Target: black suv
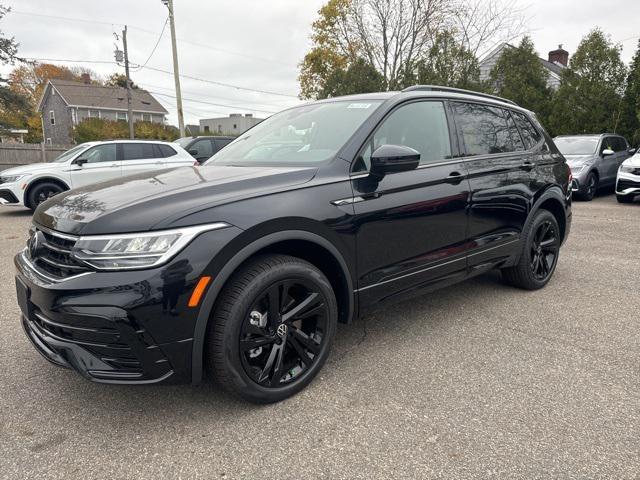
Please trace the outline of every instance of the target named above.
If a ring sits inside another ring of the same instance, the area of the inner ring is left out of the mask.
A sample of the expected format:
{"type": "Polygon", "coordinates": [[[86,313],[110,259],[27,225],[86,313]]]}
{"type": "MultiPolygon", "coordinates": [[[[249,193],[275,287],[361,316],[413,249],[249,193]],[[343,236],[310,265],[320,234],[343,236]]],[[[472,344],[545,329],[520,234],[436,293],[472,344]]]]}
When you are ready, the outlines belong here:
{"type": "Polygon", "coordinates": [[[176,140],[174,142],[182,147],[190,154],[201,164],[210,158],[216,153],[234,140],[236,137],[224,136],[195,136],[191,137],[183,137],[176,140]]]}
{"type": "Polygon", "coordinates": [[[526,289],[541,289],[551,278],[571,222],[570,168],[532,113],[498,97],[438,87],[417,86],[398,92],[376,93],[324,100],[282,111],[249,130],[202,167],[187,167],[117,180],[63,193],[43,203],[35,213],[28,245],[16,258],[18,299],[25,331],[37,350],[53,363],[72,367],[90,380],[108,383],[200,382],[205,370],[223,387],[253,402],[275,402],[298,392],[312,380],[327,359],[337,322],[350,322],[366,308],[428,292],[498,268],[507,283],[526,289]]]}

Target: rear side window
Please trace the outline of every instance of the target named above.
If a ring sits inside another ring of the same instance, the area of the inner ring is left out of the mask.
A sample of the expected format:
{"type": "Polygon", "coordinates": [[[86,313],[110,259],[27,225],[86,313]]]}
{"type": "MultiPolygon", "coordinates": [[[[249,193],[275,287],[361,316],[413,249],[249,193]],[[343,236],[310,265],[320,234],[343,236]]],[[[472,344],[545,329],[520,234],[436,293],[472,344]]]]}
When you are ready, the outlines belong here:
{"type": "Polygon", "coordinates": [[[216,138],[213,140],[215,144],[216,150],[217,151],[221,149],[227,145],[233,140],[229,139],[220,139],[216,138]]]}
{"type": "Polygon", "coordinates": [[[446,115],[443,103],[435,101],[424,101],[405,104],[391,113],[369,140],[363,151],[356,161],[354,167],[354,171],[368,171],[371,164],[371,155],[379,147],[383,145],[398,145],[410,147],[421,153],[420,164],[451,158],[451,146],[446,115]]]}
{"type": "Polygon", "coordinates": [[[133,160],[155,158],[153,144],[147,143],[122,143],[123,160],[133,160]]]}
{"type": "Polygon", "coordinates": [[[523,150],[524,146],[515,124],[508,111],[487,105],[470,103],[452,103],[457,125],[463,137],[467,156],[482,155],[505,153],[523,150]]]}
{"type": "Polygon", "coordinates": [[[213,148],[210,139],[204,139],[195,142],[194,144],[189,147],[189,152],[194,154],[194,156],[199,157],[209,157],[213,155],[213,148]]]}
{"type": "Polygon", "coordinates": [[[177,153],[171,146],[163,144],[158,144],[154,146],[159,152],[159,157],[164,158],[170,157],[176,155],[177,153]]]}
{"type": "Polygon", "coordinates": [[[519,128],[523,138],[525,145],[526,149],[531,149],[536,145],[542,140],[542,136],[525,115],[518,112],[511,112],[514,119],[519,128]]]}
{"type": "Polygon", "coordinates": [[[621,137],[614,137],[614,151],[617,152],[621,152],[627,150],[627,145],[625,140],[621,137]]]}

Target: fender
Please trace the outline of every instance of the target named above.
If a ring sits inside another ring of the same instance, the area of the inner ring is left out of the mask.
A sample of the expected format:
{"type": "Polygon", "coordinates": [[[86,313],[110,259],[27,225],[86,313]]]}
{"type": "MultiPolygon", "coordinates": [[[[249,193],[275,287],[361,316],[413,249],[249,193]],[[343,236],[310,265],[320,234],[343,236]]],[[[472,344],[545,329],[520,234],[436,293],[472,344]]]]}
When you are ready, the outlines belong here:
{"type": "Polygon", "coordinates": [[[43,181],[50,181],[61,184],[67,189],[65,190],[69,190],[72,188],[67,181],[59,177],[54,174],[46,173],[41,176],[36,176],[29,181],[24,191],[23,196],[23,204],[27,207],[28,195],[32,187],[36,184],[43,181]]]}
{"type": "MultiPolygon", "coordinates": [[[[321,236],[311,232],[299,230],[291,230],[273,233],[265,236],[244,247],[233,256],[216,275],[203,300],[197,316],[193,339],[192,358],[192,384],[198,384],[203,378],[203,352],[207,325],[215,302],[222,288],[230,277],[243,262],[257,252],[275,243],[288,240],[304,240],[315,243],[329,251],[338,262],[346,279],[349,292],[354,292],[351,275],[346,262],[341,254],[333,244],[321,236]]],[[[350,294],[349,299],[348,318],[352,317],[354,309],[354,297],[350,294]]]]}

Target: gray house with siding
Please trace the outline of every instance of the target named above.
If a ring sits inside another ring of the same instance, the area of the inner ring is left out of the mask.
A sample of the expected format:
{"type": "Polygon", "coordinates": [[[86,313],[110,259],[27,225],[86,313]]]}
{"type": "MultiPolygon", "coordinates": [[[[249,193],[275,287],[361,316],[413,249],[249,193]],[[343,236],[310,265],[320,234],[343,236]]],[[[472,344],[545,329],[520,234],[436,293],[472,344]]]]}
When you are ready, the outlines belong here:
{"type": "MultiPolygon", "coordinates": [[[[42,114],[43,136],[47,144],[57,144],[64,145],[73,143],[73,130],[76,125],[89,118],[128,121],[126,88],[118,87],[104,86],[92,84],[89,77],[85,74],[82,82],[63,80],[50,80],[44,90],[37,109],[42,114]]],[[[132,89],[132,109],[134,121],[144,121],[164,123],[166,119],[167,110],[147,91],[140,89],[132,89]]]]}

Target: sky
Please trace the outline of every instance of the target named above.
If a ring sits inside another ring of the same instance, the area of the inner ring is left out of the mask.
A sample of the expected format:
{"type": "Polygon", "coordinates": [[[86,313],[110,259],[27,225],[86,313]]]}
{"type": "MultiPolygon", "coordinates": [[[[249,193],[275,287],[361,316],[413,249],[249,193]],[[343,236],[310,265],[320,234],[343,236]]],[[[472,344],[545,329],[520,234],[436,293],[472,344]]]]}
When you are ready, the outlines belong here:
{"type": "MultiPolygon", "coordinates": [[[[223,116],[233,113],[252,113],[259,118],[297,104],[299,65],[310,45],[311,24],[325,0],[174,0],[180,71],[186,123],[197,123],[199,119],[223,116]]],[[[132,81],[153,93],[169,112],[168,122],[177,125],[173,76],[153,69],[173,72],[169,27],[160,35],[167,17],[167,10],[160,0],[0,0],[1,4],[11,7],[13,11],[0,21],[0,30],[20,42],[19,55],[27,58],[73,60],[52,62],[73,66],[78,59],[97,63],[78,63],[105,77],[114,72],[124,73],[124,68],[112,63],[116,32],[120,36],[124,24],[128,25],[129,58],[133,65],[147,65],[144,69],[132,68],[132,81]],[[158,47],[150,57],[159,38],[158,47]]],[[[583,36],[597,25],[623,46],[622,58],[628,64],[637,45],[640,34],[640,2],[636,0],[541,0],[521,1],[520,6],[526,18],[528,33],[533,39],[540,56],[544,57],[560,43],[572,55],[583,36]]],[[[6,74],[10,67],[4,66],[0,72],[6,74]]]]}

